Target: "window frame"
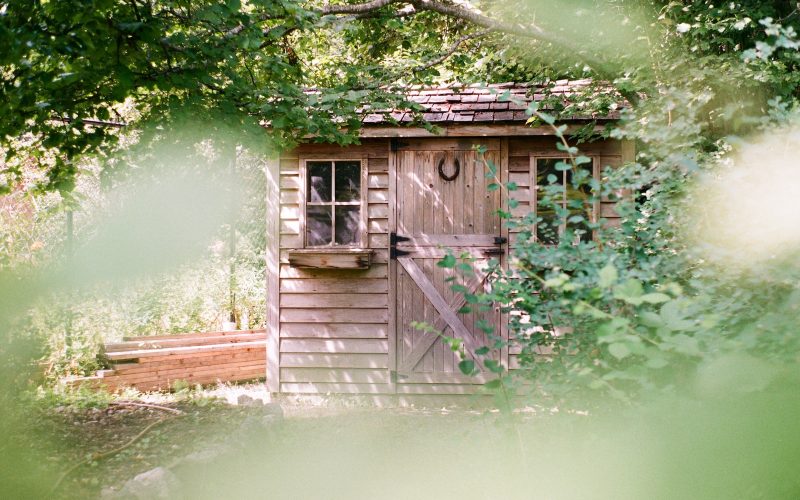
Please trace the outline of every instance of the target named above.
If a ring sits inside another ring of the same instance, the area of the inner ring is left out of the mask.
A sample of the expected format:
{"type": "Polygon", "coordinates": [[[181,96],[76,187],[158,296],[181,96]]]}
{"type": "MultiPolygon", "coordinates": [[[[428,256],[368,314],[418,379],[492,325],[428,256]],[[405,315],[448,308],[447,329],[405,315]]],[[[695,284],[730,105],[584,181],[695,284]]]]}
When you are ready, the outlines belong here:
{"type": "Polygon", "coordinates": [[[368,206],[368,177],[367,158],[347,155],[339,157],[327,155],[328,156],[305,156],[300,158],[300,184],[299,188],[300,202],[300,230],[302,234],[303,248],[320,250],[353,249],[368,248],[368,216],[367,212],[368,206]],[[358,202],[335,202],[335,166],[336,162],[358,162],[360,166],[360,189],[358,202]],[[308,162],[332,162],[331,177],[331,202],[308,202],[308,166],[308,162]],[[308,245],[307,210],[309,206],[328,206],[332,207],[331,243],[324,245],[308,245]],[[358,206],[360,211],[358,237],[358,244],[341,245],[335,243],[335,206],[358,206]]]}
{"type": "MultiPolygon", "coordinates": [[[[570,157],[562,152],[558,151],[559,152],[530,154],[529,161],[530,187],[530,199],[531,211],[537,218],[539,186],[537,182],[538,164],[538,160],[549,160],[558,159],[569,161],[570,157]]],[[[600,177],[600,157],[596,155],[581,154],[591,159],[592,163],[592,178],[599,181],[600,177]]],[[[590,220],[591,223],[596,223],[599,219],[601,204],[599,197],[593,202],[590,220]]],[[[559,225],[558,232],[559,239],[563,235],[566,230],[566,221],[559,225]]],[[[537,229],[538,223],[535,223],[532,232],[533,239],[538,242],[538,238],[537,229]]],[[[565,206],[567,202],[567,191],[565,185],[565,190],[563,202],[565,206]]],[[[592,240],[596,239],[596,231],[592,231],[592,240]]]]}

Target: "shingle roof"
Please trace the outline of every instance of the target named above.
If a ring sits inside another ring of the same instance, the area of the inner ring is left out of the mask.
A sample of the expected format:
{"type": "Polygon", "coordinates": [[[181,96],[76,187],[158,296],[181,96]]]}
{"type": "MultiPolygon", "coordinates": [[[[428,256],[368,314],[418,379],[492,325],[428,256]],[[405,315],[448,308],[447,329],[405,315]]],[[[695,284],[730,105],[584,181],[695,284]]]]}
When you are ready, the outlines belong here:
{"type": "MultiPolygon", "coordinates": [[[[525,111],[531,101],[545,101],[545,96],[561,98],[566,102],[570,96],[583,90],[591,84],[591,80],[559,80],[546,85],[538,85],[511,83],[461,86],[453,85],[438,87],[413,87],[404,93],[410,100],[424,107],[422,118],[431,123],[456,122],[462,123],[523,122],[529,118],[525,111]]],[[[379,112],[366,113],[362,121],[367,125],[384,124],[392,122],[387,119],[387,115],[398,122],[412,122],[415,114],[409,110],[392,110],[379,112]]],[[[617,112],[602,116],[589,114],[581,116],[577,115],[566,118],[577,120],[600,119],[615,119],[620,117],[617,112]]]]}

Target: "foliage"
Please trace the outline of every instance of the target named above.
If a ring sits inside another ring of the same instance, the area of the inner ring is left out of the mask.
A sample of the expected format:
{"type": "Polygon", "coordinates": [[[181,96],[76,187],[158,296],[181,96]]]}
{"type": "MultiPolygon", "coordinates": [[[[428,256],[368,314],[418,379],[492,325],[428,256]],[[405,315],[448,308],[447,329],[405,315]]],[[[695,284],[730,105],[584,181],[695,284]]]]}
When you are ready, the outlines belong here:
{"type": "MultiPolygon", "coordinates": [[[[592,195],[566,209],[553,201],[561,194],[555,185],[542,188],[542,201],[561,217],[595,233],[595,240],[572,244],[570,232],[557,246],[538,245],[530,228],[539,221],[535,215],[516,222],[526,236],[515,252],[521,265],[518,275],[498,274],[493,294],[471,298],[479,308],[493,301],[524,311],[511,324],[524,347],[521,361],[542,381],[547,374],[583,378],[618,395],[654,384],[669,385],[660,374],[665,366],[697,365],[707,353],[741,349],[782,357],[794,355],[781,318],[795,305],[791,269],[771,267],[759,277],[724,274],[702,262],[682,233],[693,194],[687,188],[702,171],[711,171],[739,140],[791,119],[798,88],[797,7],[791,2],[653,2],[630,0],[511,1],[480,4],[396,0],[326,4],[255,0],[218,2],[83,0],[76,2],[1,2],[0,40],[6,49],[0,57],[4,150],[3,190],[19,198],[5,219],[27,211],[36,215],[4,233],[3,245],[21,259],[36,263],[41,243],[61,239],[58,225],[36,224],[79,202],[82,154],[100,154],[98,180],[112,186],[135,174],[160,175],[174,157],[159,156],[163,144],[179,145],[172,152],[194,158],[197,144],[180,136],[186,114],[202,116],[213,147],[224,165],[241,144],[267,143],[255,156],[276,146],[288,146],[308,134],[343,145],[355,141],[361,109],[387,109],[404,101],[395,91],[408,84],[501,79],[536,79],[590,76],[597,81],[583,96],[555,104],[555,116],[529,109],[537,124],[554,124],[559,116],[619,111],[622,97],[628,101],[621,125],[601,135],[637,142],[637,161],[613,171],[605,169],[601,184],[573,174],[573,189],[587,188],[592,195]],[[622,226],[609,229],[591,217],[592,203],[622,194],[622,226]],[[129,121],[129,134],[85,122],[92,119],[129,121]],[[545,343],[556,349],[550,363],[537,363],[536,346],[545,343]],[[54,197],[33,209],[26,206],[52,190],[61,193],[67,206],[54,197]],[[265,139],[262,127],[268,124],[273,134],[265,139]],[[573,333],[556,334],[562,324],[573,333]]],[[[218,310],[224,275],[199,271],[182,286],[206,287],[218,302],[211,307],[183,299],[162,282],[126,301],[134,305],[125,322],[156,332],[165,318],[171,331],[213,322],[206,310],[218,310]],[[136,303],[158,313],[136,317],[136,303]],[[163,304],[185,302],[174,310],[163,304]]],[[[234,285],[245,309],[261,310],[260,283],[248,269],[261,269],[262,228],[241,230],[244,243],[234,285]]],[[[558,168],[574,170],[583,161],[576,146],[597,137],[587,132],[559,143],[570,160],[558,168]]],[[[55,311],[36,320],[47,329],[54,328],[55,311]]],[[[224,267],[219,253],[213,268],[224,267]]]]}
{"type": "MultiPolygon", "coordinates": [[[[47,173],[41,188],[66,193],[74,188],[76,168],[71,159],[107,149],[119,138],[116,129],[84,123],[84,119],[139,123],[154,119],[165,124],[177,113],[216,114],[216,120],[240,130],[257,130],[269,122],[273,143],[286,146],[311,133],[322,139],[345,144],[354,141],[352,131],[361,126],[357,111],[366,105],[384,109],[404,100],[381,86],[416,74],[427,80],[437,73],[426,66],[443,42],[455,42],[467,27],[463,21],[441,21],[441,16],[422,12],[398,12],[400,6],[382,7],[389,2],[379,2],[360,13],[343,6],[319,7],[312,2],[245,0],[187,2],[182,0],[134,1],[110,0],[85,0],[65,2],[34,2],[11,0],[0,3],[0,113],[7,118],[0,127],[6,153],[4,191],[12,189],[24,166],[21,158],[30,158],[47,173]],[[27,137],[23,145],[8,139],[27,137]]],[[[474,59],[465,52],[455,58],[467,67],[474,59]]]]}
{"type": "MultiPolygon", "coordinates": [[[[9,326],[19,336],[34,340],[44,348],[36,357],[44,358],[50,375],[89,374],[106,366],[98,355],[104,342],[120,341],[123,337],[219,330],[232,312],[241,328],[257,328],[264,324],[264,258],[265,238],[263,221],[265,208],[263,159],[242,147],[237,155],[234,169],[225,174],[237,178],[242,190],[235,211],[226,216],[227,224],[218,228],[200,256],[177,267],[124,280],[105,280],[67,289],[60,287],[45,293],[9,326]]],[[[188,157],[189,151],[178,148],[173,135],[168,156],[157,138],[149,138],[147,146],[129,140],[126,149],[107,161],[113,166],[127,160],[129,168],[116,170],[112,168],[101,169],[97,160],[88,159],[77,163],[80,173],[76,189],[68,195],[81,204],[65,203],[60,194],[35,189],[42,172],[30,167],[24,170],[26,183],[4,198],[0,213],[0,239],[6,243],[1,270],[9,272],[19,268],[43,267],[69,258],[70,251],[78,251],[97,233],[97,222],[107,217],[120,202],[126,186],[177,167],[168,161],[180,155],[188,157]],[[69,244],[66,207],[73,214],[72,250],[69,244]],[[135,163],[126,159],[134,146],[140,149],[135,163]]]]}
{"type": "MultiPolygon", "coordinates": [[[[665,82],[653,79],[662,92],[627,112],[624,125],[610,133],[612,137],[637,141],[637,160],[617,169],[604,168],[599,182],[580,174],[579,164],[587,161],[555,122],[555,117],[542,113],[534,102],[528,110],[532,120],[551,125],[560,141],[557,145],[567,160],[556,165],[557,170],[571,170],[571,185],[563,186],[550,179],[538,189],[539,207],[553,211],[568,229],[555,245],[542,245],[534,228],[549,222],[535,212],[517,220],[502,212],[510,228],[520,230],[510,272],[496,265],[492,292],[470,297],[467,301],[483,308],[498,303],[510,314],[511,343],[522,348],[518,363],[536,391],[564,396],[588,387],[627,401],[634,396],[679,391],[698,372],[716,389],[739,390],[727,385],[738,376],[740,386],[764,388],[775,384],[800,351],[794,323],[798,303],[796,248],[780,249],[787,254],[765,262],[751,261],[735,267],[715,253],[704,251],[713,235],[692,233],[700,206],[713,217],[714,206],[706,184],[693,188],[705,176],[720,179],[738,152],[756,147],[762,129],[777,137],[771,148],[795,148],[794,129],[781,133],[780,125],[796,123],[791,112],[795,76],[774,69],[794,66],[797,52],[795,31],[766,19],[756,28],[738,16],[724,16],[726,8],[699,12],[686,8],[696,22],[678,24],[677,31],[691,40],[678,39],[671,51],[689,44],[698,55],[662,57],[660,63],[687,66],[686,80],[665,82]],[[598,202],[616,200],[622,224],[615,228],[592,216],[598,202]],[[761,29],[766,38],[751,49],[719,34],[746,29],[761,29]],[[560,204],[565,189],[590,192],[587,197],[560,204]],[[746,74],[756,77],[757,84],[735,80],[746,74]],[[594,233],[594,239],[579,238],[585,230],[594,233]],[[731,132],[748,133],[750,137],[732,137],[731,132]],[[733,49],[733,54],[709,54],[733,49]]],[[[785,156],[772,157],[762,146],[760,159],[751,153],[749,161],[793,161],[785,156]]],[[[496,178],[497,166],[487,163],[487,177],[496,178]]],[[[664,9],[661,19],[669,19],[675,5],[664,9]]],[[[757,197],[759,193],[744,191],[737,194],[757,197]]],[[[516,186],[494,184],[511,192],[516,186]]],[[[760,204],[778,201],[762,196],[760,204]]],[[[440,264],[453,267],[455,258],[440,264]]],[[[747,244],[745,233],[736,244],[747,244]]],[[[784,171],[797,167],[789,162],[784,171]]],[[[797,182],[793,174],[785,182],[797,182]]]]}

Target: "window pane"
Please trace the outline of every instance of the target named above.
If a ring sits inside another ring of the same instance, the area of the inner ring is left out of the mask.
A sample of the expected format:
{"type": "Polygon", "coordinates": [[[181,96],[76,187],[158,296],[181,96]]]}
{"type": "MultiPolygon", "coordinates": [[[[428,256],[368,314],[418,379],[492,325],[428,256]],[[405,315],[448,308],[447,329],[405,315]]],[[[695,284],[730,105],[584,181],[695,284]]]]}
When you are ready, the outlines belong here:
{"type": "Polygon", "coordinates": [[[558,158],[553,158],[551,159],[538,159],[536,167],[536,183],[540,188],[540,192],[542,187],[551,184],[550,180],[548,179],[549,175],[553,175],[556,179],[554,184],[563,184],[562,180],[563,178],[563,172],[556,170],[555,166],[559,162],[565,160],[558,158]]]}
{"type": "Polygon", "coordinates": [[[318,246],[331,244],[332,222],[331,206],[307,206],[307,242],[308,246],[318,246]]]}
{"type": "Polygon", "coordinates": [[[557,195],[550,190],[545,187],[553,185],[563,186],[564,172],[556,170],[556,164],[564,159],[558,158],[538,159],[536,165],[537,203],[536,214],[541,220],[536,227],[536,233],[537,241],[544,244],[557,244],[559,240],[559,231],[560,219],[555,211],[554,203],[562,206],[563,194],[557,195]],[[545,198],[549,198],[546,202],[542,203],[545,198]]]}
{"type": "Polygon", "coordinates": [[[331,162],[307,162],[307,201],[314,202],[331,202],[331,197],[332,167],[331,162]]]}
{"type": "Polygon", "coordinates": [[[592,177],[593,168],[591,162],[580,165],[577,172],[567,171],[567,197],[570,216],[580,216],[585,220],[576,222],[567,222],[567,228],[576,231],[583,231],[578,240],[587,242],[592,240],[592,233],[588,226],[592,211],[591,188],[589,184],[592,177]]]}
{"type": "Polygon", "coordinates": [[[567,186],[567,200],[589,200],[591,193],[591,187],[589,183],[592,177],[592,162],[585,164],[583,164],[578,167],[579,171],[577,174],[571,170],[566,172],[567,186]],[[579,183],[579,185],[575,187],[575,183],[579,183]]]}
{"type": "Polygon", "coordinates": [[[341,245],[354,245],[359,244],[360,212],[360,208],[356,206],[338,206],[335,208],[336,226],[335,243],[341,245]]]}
{"type": "Polygon", "coordinates": [[[537,241],[544,244],[554,244],[558,243],[559,222],[559,218],[554,210],[538,209],[536,215],[542,220],[536,224],[536,233],[537,241]]]}
{"type": "Polygon", "coordinates": [[[336,162],[335,196],[335,200],[339,202],[358,201],[360,196],[361,167],[360,162],[336,162]]]}

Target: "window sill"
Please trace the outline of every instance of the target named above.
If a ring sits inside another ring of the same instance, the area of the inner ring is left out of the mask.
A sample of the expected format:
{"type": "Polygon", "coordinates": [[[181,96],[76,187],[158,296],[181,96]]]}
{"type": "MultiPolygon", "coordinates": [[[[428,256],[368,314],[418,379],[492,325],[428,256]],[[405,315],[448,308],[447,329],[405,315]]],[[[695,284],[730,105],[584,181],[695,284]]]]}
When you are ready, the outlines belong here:
{"type": "Polygon", "coordinates": [[[297,268],[332,269],[369,269],[373,250],[361,248],[312,248],[308,249],[293,249],[288,251],[288,259],[291,266],[297,268]]]}

